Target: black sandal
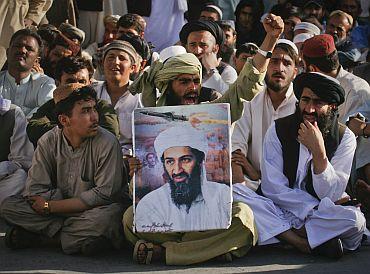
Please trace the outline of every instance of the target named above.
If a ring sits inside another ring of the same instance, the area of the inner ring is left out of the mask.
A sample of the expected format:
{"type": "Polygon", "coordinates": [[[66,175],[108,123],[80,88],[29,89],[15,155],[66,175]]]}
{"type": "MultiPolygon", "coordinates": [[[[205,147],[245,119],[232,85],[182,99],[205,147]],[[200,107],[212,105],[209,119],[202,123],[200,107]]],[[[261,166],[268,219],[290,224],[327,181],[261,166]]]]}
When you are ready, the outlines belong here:
{"type": "Polygon", "coordinates": [[[28,231],[18,226],[11,226],[7,229],[6,234],[4,239],[5,241],[5,246],[11,249],[22,249],[30,247],[37,245],[38,242],[39,244],[40,239],[39,235],[36,234],[28,231]]]}

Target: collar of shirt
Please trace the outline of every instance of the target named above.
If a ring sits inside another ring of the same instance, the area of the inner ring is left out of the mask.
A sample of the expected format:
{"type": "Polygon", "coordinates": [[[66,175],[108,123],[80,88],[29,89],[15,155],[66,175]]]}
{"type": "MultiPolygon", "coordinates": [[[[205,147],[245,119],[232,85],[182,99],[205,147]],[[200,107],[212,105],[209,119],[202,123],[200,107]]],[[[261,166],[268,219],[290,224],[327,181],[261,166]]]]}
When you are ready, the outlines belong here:
{"type": "MultiPolygon", "coordinates": [[[[6,76],[7,79],[10,84],[13,88],[16,88],[18,85],[16,82],[14,77],[10,75],[8,71],[7,71],[5,76],[6,76]]],[[[27,81],[29,81],[31,77],[31,72],[28,76],[22,79],[21,80],[19,85],[24,85],[25,84],[29,82],[27,81]]]]}

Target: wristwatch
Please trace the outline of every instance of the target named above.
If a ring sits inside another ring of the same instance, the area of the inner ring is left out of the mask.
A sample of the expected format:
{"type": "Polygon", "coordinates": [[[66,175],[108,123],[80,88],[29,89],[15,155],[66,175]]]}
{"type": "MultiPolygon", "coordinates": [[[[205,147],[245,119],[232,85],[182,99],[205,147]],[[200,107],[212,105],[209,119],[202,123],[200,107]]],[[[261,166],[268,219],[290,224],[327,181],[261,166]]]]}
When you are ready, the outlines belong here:
{"type": "Polygon", "coordinates": [[[263,51],[263,50],[259,48],[257,51],[259,53],[267,59],[272,57],[272,51],[263,51]]]}
{"type": "Polygon", "coordinates": [[[43,212],[45,215],[49,215],[50,213],[50,209],[49,202],[47,201],[44,202],[43,212]]]}

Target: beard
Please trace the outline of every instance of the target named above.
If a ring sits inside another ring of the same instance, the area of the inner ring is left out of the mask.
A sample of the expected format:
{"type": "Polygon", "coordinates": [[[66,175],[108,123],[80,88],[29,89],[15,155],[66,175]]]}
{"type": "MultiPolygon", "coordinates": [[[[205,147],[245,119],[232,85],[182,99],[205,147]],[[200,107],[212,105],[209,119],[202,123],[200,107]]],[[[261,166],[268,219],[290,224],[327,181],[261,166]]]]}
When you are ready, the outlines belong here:
{"type": "Polygon", "coordinates": [[[232,55],[234,54],[234,46],[227,45],[223,45],[219,53],[219,57],[222,58],[223,62],[229,63],[230,60],[232,55]]]}
{"type": "Polygon", "coordinates": [[[345,41],[345,39],[343,39],[339,38],[337,34],[333,34],[333,36],[332,34],[336,48],[340,47],[345,41]]]}
{"type": "MultiPolygon", "coordinates": [[[[289,86],[293,79],[293,76],[291,79],[285,78],[286,84],[284,84],[280,82],[274,82],[266,73],[265,81],[268,88],[273,91],[277,93],[288,89],[289,86]]],[[[279,73],[274,73],[270,76],[272,77],[282,75],[279,73]]]]}
{"type": "Polygon", "coordinates": [[[331,131],[335,122],[338,113],[336,109],[329,109],[327,113],[319,115],[317,112],[309,114],[304,111],[303,112],[299,112],[302,123],[303,121],[303,115],[310,115],[314,117],[316,119],[318,127],[322,133],[323,139],[326,139],[330,134],[331,136],[331,131]]]}
{"type": "Polygon", "coordinates": [[[169,106],[176,106],[181,105],[182,100],[181,99],[173,90],[169,90],[167,91],[166,100],[166,105],[169,106]]]}
{"type": "Polygon", "coordinates": [[[193,169],[193,170],[190,174],[183,172],[175,176],[182,176],[187,178],[182,182],[176,183],[166,170],[165,171],[164,176],[167,182],[169,183],[171,191],[171,198],[174,203],[179,209],[181,205],[186,205],[186,212],[188,213],[193,201],[194,201],[201,192],[201,180],[202,174],[201,169],[201,165],[197,164],[193,169]]]}

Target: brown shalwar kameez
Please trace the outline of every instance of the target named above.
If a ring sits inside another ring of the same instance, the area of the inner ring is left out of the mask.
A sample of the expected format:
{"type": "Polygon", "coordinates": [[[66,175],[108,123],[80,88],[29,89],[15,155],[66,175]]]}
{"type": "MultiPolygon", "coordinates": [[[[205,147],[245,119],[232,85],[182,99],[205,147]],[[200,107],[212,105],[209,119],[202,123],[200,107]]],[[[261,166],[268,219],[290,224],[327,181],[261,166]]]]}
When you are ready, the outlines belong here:
{"type": "Polygon", "coordinates": [[[23,195],[8,197],[1,206],[1,214],[9,223],[20,226],[27,230],[52,237],[60,231],[61,243],[64,252],[69,254],[79,252],[84,241],[100,236],[110,239],[113,245],[118,249],[123,239],[121,220],[123,212],[123,186],[127,180],[126,175],[123,169],[122,155],[119,143],[115,136],[100,127],[97,135],[84,141],[79,148],[73,150],[64,136],[61,129],[57,127],[47,133],[40,139],[32,161],[32,166],[29,172],[25,191],[23,195]],[[66,216],[60,216],[52,214],[47,216],[37,214],[31,207],[25,197],[39,194],[47,200],[58,200],[72,198],[79,198],[92,209],[80,213],[66,216]]]}

